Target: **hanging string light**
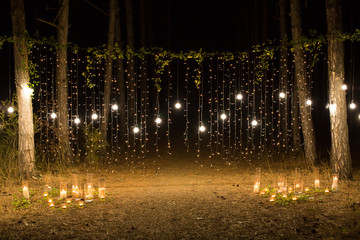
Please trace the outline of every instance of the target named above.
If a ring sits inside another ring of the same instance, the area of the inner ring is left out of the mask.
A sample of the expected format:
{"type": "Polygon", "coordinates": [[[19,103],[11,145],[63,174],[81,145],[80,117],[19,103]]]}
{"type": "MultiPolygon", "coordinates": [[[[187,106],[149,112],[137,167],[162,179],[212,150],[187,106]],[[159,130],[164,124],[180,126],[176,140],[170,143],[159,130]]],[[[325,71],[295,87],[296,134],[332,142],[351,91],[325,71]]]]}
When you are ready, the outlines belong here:
{"type": "Polygon", "coordinates": [[[225,113],[222,113],[220,116],[220,117],[222,120],[226,120],[227,116],[225,113]]]}
{"type": "Polygon", "coordinates": [[[111,107],[113,111],[117,111],[118,109],[118,105],[117,104],[113,104],[111,107]]]}
{"type": "Polygon", "coordinates": [[[341,87],[341,89],[345,91],[346,90],[348,89],[347,85],[345,84],[344,83],[341,87]]]}
{"type": "Polygon", "coordinates": [[[308,99],[306,101],[306,105],[309,106],[313,105],[312,104],[312,100],[308,99]]]}
{"type": "Polygon", "coordinates": [[[53,119],[55,119],[57,116],[58,115],[54,112],[50,114],[50,117],[53,119]]]}
{"type": "Polygon", "coordinates": [[[243,99],[243,95],[240,93],[239,92],[236,96],[237,101],[238,100],[242,100],[243,99]]]}
{"type": "Polygon", "coordinates": [[[98,119],[98,115],[95,113],[93,113],[91,117],[93,121],[94,120],[97,120],[98,119]]]}
{"type": "Polygon", "coordinates": [[[8,113],[10,113],[10,114],[14,112],[14,108],[11,106],[7,109],[8,113]]]}
{"type": "Polygon", "coordinates": [[[139,132],[140,130],[138,126],[134,126],[133,129],[134,134],[140,133],[139,132]]]}
{"type": "Polygon", "coordinates": [[[352,109],[352,110],[356,108],[357,107],[355,103],[353,102],[352,101],[349,105],[350,109],[352,109]]]}
{"type": "Polygon", "coordinates": [[[279,95],[280,100],[281,99],[285,99],[286,98],[286,94],[284,92],[280,92],[279,95]]]}
{"type": "Polygon", "coordinates": [[[76,124],[79,124],[81,121],[77,116],[74,120],[75,125],[76,124]]]}

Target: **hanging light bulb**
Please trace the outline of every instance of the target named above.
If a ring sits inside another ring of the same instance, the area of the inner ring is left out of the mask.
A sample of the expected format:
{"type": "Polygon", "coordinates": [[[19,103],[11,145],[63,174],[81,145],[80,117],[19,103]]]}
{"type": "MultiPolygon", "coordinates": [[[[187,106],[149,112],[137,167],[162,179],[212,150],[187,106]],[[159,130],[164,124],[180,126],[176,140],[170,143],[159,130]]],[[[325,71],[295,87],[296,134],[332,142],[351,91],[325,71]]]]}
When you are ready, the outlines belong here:
{"type": "Polygon", "coordinates": [[[279,94],[279,98],[284,99],[286,96],[287,95],[283,92],[280,92],[279,94]]]}
{"type": "Polygon", "coordinates": [[[175,104],[175,108],[178,109],[182,108],[181,107],[181,105],[179,101],[178,100],[175,104]]]}
{"type": "Polygon", "coordinates": [[[156,117],[155,122],[156,124],[160,124],[162,120],[161,119],[158,115],[157,118],[156,117]]]}
{"type": "Polygon", "coordinates": [[[254,128],[255,127],[258,125],[258,122],[255,118],[254,120],[252,120],[251,124],[254,128]]]}
{"type": "Polygon", "coordinates": [[[201,123],[199,129],[200,132],[204,132],[206,130],[205,126],[201,123]]]}
{"type": "Polygon", "coordinates": [[[306,105],[309,106],[313,105],[312,104],[312,101],[309,99],[306,100],[306,105]]]}
{"type": "Polygon", "coordinates": [[[348,85],[344,84],[341,86],[342,90],[345,90],[343,91],[347,90],[347,86],[348,85]]]}
{"type": "Polygon", "coordinates": [[[133,131],[135,134],[139,132],[140,130],[136,125],[134,128],[133,126],[133,131]]]}
{"type": "Polygon", "coordinates": [[[75,125],[76,124],[79,124],[81,122],[79,118],[77,116],[74,120],[75,125]]]}
{"type": "Polygon", "coordinates": [[[355,109],[356,108],[356,104],[353,102],[351,102],[349,106],[351,110],[352,109],[355,109]]]}
{"type": "Polygon", "coordinates": [[[10,114],[14,112],[14,108],[11,106],[7,109],[8,113],[10,113],[10,114]]]}
{"type": "Polygon", "coordinates": [[[117,111],[118,109],[118,105],[117,104],[113,104],[112,106],[112,110],[117,111]]]}
{"type": "Polygon", "coordinates": [[[93,113],[91,117],[92,117],[93,121],[94,120],[98,119],[98,115],[95,113],[93,113]]]}
{"type": "Polygon", "coordinates": [[[243,95],[240,93],[238,93],[236,97],[237,100],[242,100],[243,99],[243,95]]]}
{"type": "Polygon", "coordinates": [[[50,114],[50,117],[53,119],[55,119],[57,116],[58,115],[54,112],[50,114]]]}
{"type": "Polygon", "coordinates": [[[227,118],[226,114],[224,113],[223,112],[220,116],[221,119],[224,120],[227,118]]]}

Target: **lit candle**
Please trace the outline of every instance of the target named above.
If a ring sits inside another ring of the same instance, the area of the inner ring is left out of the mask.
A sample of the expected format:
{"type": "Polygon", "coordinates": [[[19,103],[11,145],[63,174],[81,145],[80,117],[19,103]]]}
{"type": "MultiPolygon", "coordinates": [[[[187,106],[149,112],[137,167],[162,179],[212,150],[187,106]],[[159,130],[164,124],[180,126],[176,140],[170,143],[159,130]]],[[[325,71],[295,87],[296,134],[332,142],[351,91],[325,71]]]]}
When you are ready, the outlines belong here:
{"type": "Polygon", "coordinates": [[[257,181],[254,186],[254,193],[258,193],[259,191],[259,186],[260,188],[259,184],[260,185],[257,181]]]}
{"type": "Polygon", "coordinates": [[[31,198],[30,197],[29,192],[29,190],[27,186],[24,186],[22,190],[23,192],[23,197],[27,199],[31,198]]]}
{"type": "Polygon", "coordinates": [[[273,197],[271,197],[270,200],[270,202],[274,202],[275,198],[273,197]]]}
{"type": "Polygon", "coordinates": [[[338,176],[336,175],[334,175],[333,178],[332,188],[333,192],[339,191],[338,190],[338,176]]]}
{"type": "Polygon", "coordinates": [[[282,198],[283,196],[283,198],[287,198],[287,194],[283,194],[282,198]]]}
{"type": "Polygon", "coordinates": [[[80,208],[83,208],[84,206],[84,201],[82,200],[80,200],[78,204],[80,208]]]}
{"type": "Polygon", "coordinates": [[[48,197],[48,192],[44,192],[43,195],[44,197],[48,197]]]}
{"type": "Polygon", "coordinates": [[[85,191],[84,195],[85,193],[85,202],[92,202],[93,200],[93,188],[91,184],[88,184],[87,187],[88,188],[83,191],[85,191]]]}
{"type": "Polygon", "coordinates": [[[329,188],[326,188],[325,191],[325,193],[329,193],[330,192],[329,188]]]}
{"type": "Polygon", "coordinates": [[[99,197],[100,199],[104,199],[105,197],[105,187],[99,187],[99,197]]]}
{"type": "Polygon", "coordinates": [[[60,192],[60,199],[66,199],[67,197],[67,191],[64,189],[63,188],[60,192]]]}
{"type": "Polygon", "coordinates": [[[293,188],[291,187],[288,188],[288,193],[291,193],[293,190],[293,188]]]}
{"type": "Polygon", "coordinates": [[[67,204],[66,203],[62,203],[61,206],[61,208],[65,210],[66,208],[67,210],[67,204]]]}
{"type": "Polygon", "coordinates": [[[54,207],[54,203],[52,199],[50,197],[48,201],[50,207],[54,207]]]}
{"type": "Polygon", "coordinates": [[[315,189],[319,189],[320,187],[320,180],[319,179],[315,179],[315,189]]]}
{"type": "Polygon", "coordinates": [[[267,192],[270,190],[268,188],[264,188],[264,191],[267,192]]]}
{"type": "Polygon", "coordinates": [[[271,197],[271,198],[275,198],[276,196],[276,194],[272,194],[271,197]]]}
{"type": "Polygon", "coordinates": [[[72,201],[72,199],[71,198],[67,198],[66,201],[66,203],[70,204],[72,201]]]}
{"type": "Polygon", "coordinates": [[[297,197],[295,196],[293,196],[292,200],[295,201],[297,200],[297,197]]]}
{"type": "Polygon", "coordinates": [[[307,187],[305,188],[305,192],[309,192],[310,189],[307,187]]]}

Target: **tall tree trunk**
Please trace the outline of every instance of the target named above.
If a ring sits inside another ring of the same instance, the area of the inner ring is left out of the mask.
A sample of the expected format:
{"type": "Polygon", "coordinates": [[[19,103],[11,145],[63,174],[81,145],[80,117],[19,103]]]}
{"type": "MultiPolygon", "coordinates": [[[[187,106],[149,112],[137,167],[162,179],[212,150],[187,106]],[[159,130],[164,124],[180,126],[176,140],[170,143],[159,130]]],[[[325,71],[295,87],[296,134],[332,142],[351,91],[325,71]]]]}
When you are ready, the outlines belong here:
{"type": "MultiPolygon", "coordinates": [[[[288,60],[287,53],[288,55],[287,38],[287,21],[286,8],[287,0],[281,0],[279,1],[280,25],[280,39],[281,43],[280,56],[280,85],[279,90],[284,93],[288,96],[288,60]]],[[[288,97],[282,103],[281,101],[280,110],[280,126],[282,137],[281,136],[282,146],[287,147],[288,119],[289,116],[288,111],[288,97]]]]}
{"type": "MultiPolygon", "coordinates": [[[[298,93],[300,116],[303,136],[304,140],[305,154],[306,161],[310,164],[314,164],[317,158],[316,147],[313,124],[312,119],[311,112],[311,108],[305,104],[308,97],[308,89],[306,71],[306,67],[304,64],[304,53],[301,48],[300,44],[294,44],[295,73],[295,81],[297,85],[298,93]]],[[[291,8],[291,20],[293,40],[298,41],[302,35],[301,12],[300,4],[300,0],[290,0],[291,8]]]]}
{"type": "Polygon", "coordinates": [[[32,91],[28,86],[30,82],[28,56],[28,49],[26,36],[25,17],[25,13],[23,0],[11,0],[10,3],[11,11],[12,27],[14,39],[14,60],[16,89],[18,104],[18,128],[19,137],[18,148],[19,170],[21,177],[28,178],[34,174],[35,170],[35,161],[34,138],[33,112],[31,95],[32,91]]]}
{"type": "Polygon", "coordinates": [[[68,164],[71,160],[71,151],[69,138],[69,134],[68,95],[67,61],[68,27],[69,4],[69,0],[59,0],[59,10],[57,30],[57,41],[60,46],[57,50],[57,59],[55,81],[57,91],[56,92],[57,101],[58,123],[58,138],[60,150],[60,159],[63,163],[67,162],[68,164]]]}
{"type": "Polygon", "coordinates": [[[102,113],[102,119],[100,128],[102,136],[104,142],[107,142],[107,132],[109,123],[110,103],[112,90],[113,66],[113,60],[112,56],[114,44],[115,19],[116,12],[115,5],[115,0],[110,0],[109,11],[109,27],[108,32],[107,51],[105,71],[104,88],[103,104],[102,113]]]}
{"type": "MultiPolygon", "coordinates": [[[[126,123],[126,87],[124,71],[124,62],[122,58],[117,58],[116,61],[117,70],[116,73],[117,84],[119,93],[119,104],[118,102],[119,108],[119,116],[120,114],[119,123],[119,127],[120,133],[119,140],[121,144],[125,145],[126,138],[125,137],[127,132],[126,123]]],[[[122,45],[121,26],[121,17],[119,8],[118,3],[116,0],[115,5],[116,12],[115,31],[115,41],[119,46],[122,50],[123,43],[122,45]]]]}
{"type": "Polygon", "coordinates": [[[345,179],[352,179],[352,165],[350,151],[347,120],[347,114],[346,95],[345,91],[341,88],[344,83],[345,72],[344,63],[344,43],[336,39],[336,34],[342,31],[342,21],[340,1],[334,0],[326,0],[326,10],[328,34],[328,64],[329,86],[329,100],[333,107],[329,109],[330,113],[331,141],[331,155],[330,159],[333,173],[338,173],[340,178],[345,179]]]}
{"type": "MultiPolygon", "coordinates": [[[[135,108],[135,73],[135,60],[132,56],[128,61],[127,70],[128,93],[128,107],[127,105],[128,113],[128,117],[129,115],[128,121],[129,127],[133,126],[138,123],[136,122],[135,121],[135,113],[136,115],[135,108]]],[[[126,16],[126,25],[127,43],[129,48],[133,50],[134,48],[134,34],[133,29],[134,25],[133,23],[133,19],[132,0],[125,0],[126,16]]]]}

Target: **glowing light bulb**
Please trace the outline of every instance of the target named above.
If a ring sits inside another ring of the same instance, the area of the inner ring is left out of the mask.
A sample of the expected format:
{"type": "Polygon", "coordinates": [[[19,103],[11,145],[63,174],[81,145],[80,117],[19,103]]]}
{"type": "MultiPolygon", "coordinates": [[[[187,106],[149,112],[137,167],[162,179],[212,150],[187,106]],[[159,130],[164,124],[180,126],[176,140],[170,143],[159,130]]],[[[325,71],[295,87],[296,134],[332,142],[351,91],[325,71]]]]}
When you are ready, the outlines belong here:
{"type": "Polygon", "coordinates": [[[53,112],[53,114],[52,112],[50,116],[53,120],[54,119],[57,117],[57,114],[53,112]]]}
{"type": "Polygon", "coordinates": [[[306,105],[309,106],[313,105],[312,104],[312,101],[309,99],[306,100],[306,105]]]}
{"type": "Polygon", "coordinates": [[[334,114],[337,108],[337,105],[335,104],[329,104],[329,109],[331,114],[334,114]]]}
{"type": "Polygon", "coordinates": [[[348,85],[344,84],[341,86],[342,90],[347,90],[347,86],[348,85]]]}
{"type": "Polygon", "coordinates": [[[254,127],[258,125],[258,121],[254,119],[253,121],[252,119],[251,125],[254,127]]]}
{"type": "Polygon", "coordinates": [[[279,94],[279,98],[284,99],[286,96],[287,95],[283,92],[280,92],[279,94]]]}
{"type": "Polygon", "coordinates": [[[181,104],[178,102],[176,102],[175,107],[176,109],[180,109],[181,108],[181,104]]]}
{"type": "Polygon", "coordinates": [[[204,132],[206,129],[204,125],[202,123],[199,128],[200,133],[201,132],[204,132]]]}
{"type": "Polygon", "coordinates": [[[222,120],[225,120],[227,117],[225,113],[222,113],[220,117],[222,120]]]}
{"type": "Polygon", "coordinates": [[[14,108],[10,106],[7,110],[9,113],[13,113],[14,112],[14,108]]]}
{"type": "Polygon", "coordinates": [[[349,106],[351,110],[352,109],[355,109],[356,108],[356,104],[353,102],[351,102],[349,106]]]}
{"type": "Polygon", "coordinates": [[[243,99],[243,95],[240,93],[238,93],[236,97],[236,99],[241,100],[243,99]]]}
{"type": "Polygon", "coordinates": [[[93,113],[91,117],[92,117],[93,121],[94,120],[98,119],[98,115],[95,113],[93,113]]]}
{"type": "Polygon", "coordinates": [[[112,110],[117,111],[118,110],[118,106],[119,105],[115,104],[113,105],[112,106],[112,110]]]}
{"type": "Polygon", "coordinates": [[[155,123],[158,124],[160,124],[162,120],[161,119],[159,116],[155,119],[155,123]]]}
{"type": "Polygon", "coordinates": [[[136,126],[133,128],[133,131],[135,134],[139,132],[140,129],[136,126]]]}
{"type": "Polygon", "coordinates": [[[76,124],[79,124],[81,122],[79,118],[77,116],[74,120],[75,125],[76,124]]]}
{"type": "Polygon", "coordinates": [[[27,86],[26,85],[23,89],[25,95],[30,96],[33,94],[34,90],[31,88],[27,86]]]}

